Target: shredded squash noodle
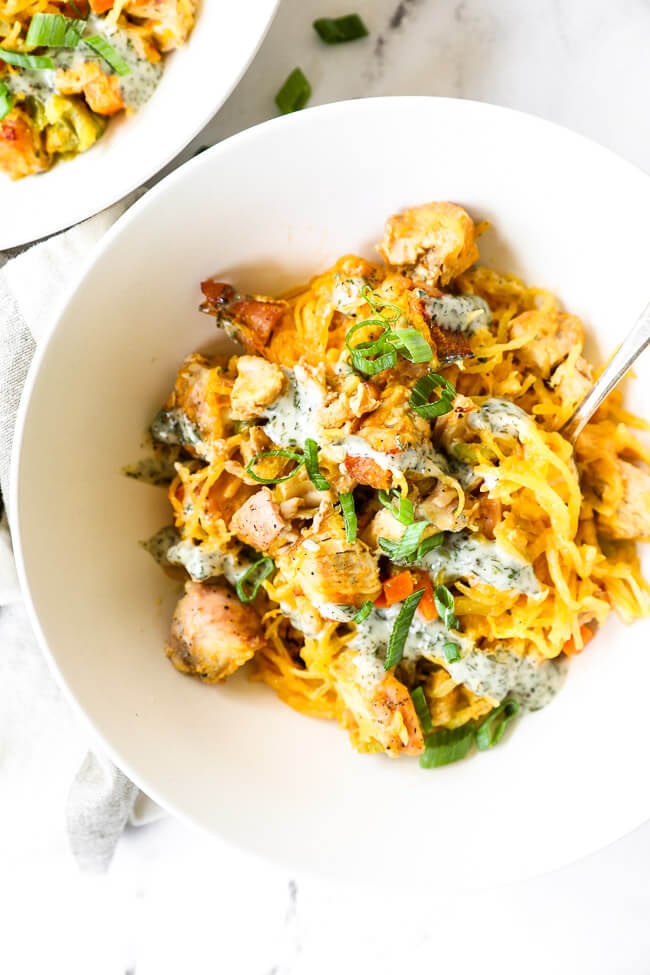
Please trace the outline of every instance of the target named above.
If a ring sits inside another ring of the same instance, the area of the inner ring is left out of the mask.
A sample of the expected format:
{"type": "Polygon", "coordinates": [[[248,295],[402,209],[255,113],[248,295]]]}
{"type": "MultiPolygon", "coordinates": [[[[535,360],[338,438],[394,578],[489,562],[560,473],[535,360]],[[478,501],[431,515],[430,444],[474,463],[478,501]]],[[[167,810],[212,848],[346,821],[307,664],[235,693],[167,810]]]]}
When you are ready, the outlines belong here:
{"type": "Polygon", "coordinates": [[[215,278],[203,282],[203,309],[243,347],[233,356],[190,355],[180,369],[173,391],[152,425],[153,439],[174,473],[168,490],[174,522],[145,544],[167,570],[186,579],[174,616],[166,652],[177,669],[212,683],[223,679],[250,660],[254,677],[267,683],[284,702],[305,715],[336,720],[359,751],[419,755],[423,767],[435,767],[498,744],[513,719],[547,704],[560,688],[569,658],[583,650],[613,609],[627,624],[650,612],[650,589],[642,576],[635,543],[650,540],[650,453],[642,438],[649,425],[624,410],[620,390],[611,395],[572,447],[560,431],[594,380],[593,368],[583,355],[584,326],[550,294],[478,264],[477,229],[465,210],[450,203],[431,203],[389,218],[380,248],[381,264],[348,255],[306,285],[278,298],[245,295],[215,278]]]}

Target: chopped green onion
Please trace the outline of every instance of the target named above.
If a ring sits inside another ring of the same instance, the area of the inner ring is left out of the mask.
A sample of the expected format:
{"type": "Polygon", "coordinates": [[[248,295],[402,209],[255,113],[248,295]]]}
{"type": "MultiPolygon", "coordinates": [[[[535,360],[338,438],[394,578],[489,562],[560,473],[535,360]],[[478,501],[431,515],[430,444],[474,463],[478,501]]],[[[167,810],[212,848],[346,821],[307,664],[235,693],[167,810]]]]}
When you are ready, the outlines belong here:
{"type": "Polygon", "coordinates": [[[398,306],[378,300],[375,296],[373,291],[368,285],[364,285],[361,290],[361,294],[374,313],[380,315],[387,324],[392,324],[398,321],[402,317],[402,312],[398,306]],[[383,310],[387,308],[392,309],[392,315],[388,316],[383,310]]]}
{"type": "Polygon", "coordinates": [[[407,526],[414,523],[414,510],[412,502],[407,498],[402,497],[401,492],[396,489],[391,489],[389,493],[381,489],[378,493],[378,498],[382,506],[390,510],[394,518],[404,525],[407,526]],[[396,498],[397,502],[397,509],[392,503],[391,498],[396,498]]]}
{"type": "Polygon", "coordinates": [[[345,340],[354,368],[367,375],[374,375],[394,366],[397,360],[397,354],[388,341],[387,336],[391,334],[385,319],[368,319],[356,323],[346,332],[345,340]],[[362,342],[357,345],[352,345],[350,341],[353,334],[359,330],[379,326],[382,330],[379,336],[375,339],[362,342]]]}
{"type": "Polygon", "coordinates": [[[131,73],[131,69],[128,64],[108,41],[103,37],[99,35],[95,35],[83,39],[83,43],[89,47],[103,59],[115,72],[119,76],[124,76],[131,73]]]}
{"type": "Polygon", "coordinates": [[[459,644],[453,641],[446,641],[443,646],[443,652],[446,662],[453,663],[461,659],[459,644]]]}
{"type": "Polygon", "coordinates": [[[25,41],[26,46],[31,47],[76,48],[86,25],[86,20],[71,18],[58,14],[37,13],[31,19],[25,41]]]}
{"type": "Polygon", "coordinates": [[[307,438],[305,442],[304,449],[304,454],[307,473],[314,486],[317,490],[324,491],[329,489],[330,485],[321,472],[318,463],[318,445],[315,440],[307,438]]]}
{"type": "Polygon", "coordinates": [[[244,574],[237,580],[236,587],[236,591],[239,598],[242,602],[247,603],[253,601],[262,583],[274,570],[275,566],[273,561],[270,557],[266,556],[260,559],[248,568],[244,574]],[[245,589],[245,584],[251,587],[250,590],[245,589]]]}
{"type": "Polygon", "coordinates": [[[382,319],[365,319],[354,324],[347,332],[345,336],[345,343],[350,353],[357,352],[362,352],[367,356],[381,352],[386,348],[386,336],[391,333],[386,321],[382,319]],[[361,329],[365,329],[370,327],[379,327],[383,330],[376,339],[365,341],[353,346],[350,342],[351,336],[361,329]]]}
{"type": "Polygon", "coordinates": [[[12,110],[14,102],[13,97],[9,89],[4,82],[0,82],[0,121],[12,110]]]}
{"type": "Polygon", "coordinates": [[[476,732],[476,739],[478,750],[486,750],[500,742],[508,725],[518,714],[520,710],[519,703],[513,699],[506,698],[503,702],[486,717],[479,725],[476,732]],[[495,719],[497,724],[493,726],[495,719]]]}
{"type": "Polygon", "coordinates": [[[407,526],[399,541],[395,542],[389,540],[385,538],[379,537],[378,542],[381,549],[394,561],[412,561],[416,554],[423,533],[429,524],[429,521],[420,521],[407,526]]]}
{"type": "Polygon", "coordinates": [[[354,501],[354,497],[352,492],[345,492],[339,495],[339,499],[344,519],[346,531],[346,536],[348,543],[352,543],[356,540],[357,534],[357,519],[354,501]]]}
{"type": "Polygon", "coordinates": [[[257,454],[250,460],[246,467],[246,473],[257,482],[263,484],[278,484],[287,481],[297,474],[305,461],[303,456],[295,452],[284,449],[275,449],[257,454]],[[253,470],[254,466],[261,460],[267,457],[281,457],[295,461],[296,467],[287,475],[281,477],[269,478],[259,477],[253,470]]]}
{"type": "Polygon", "coordinates": [[[431,360],[433,356],[432,348],[417,329],[413,328],[403,328],[392,333],[389,340],[397,347],[402,355],[410,361],[414,363],[423,363],[431,360]]]}
{"type": "Polygon", "coordinates": [[[296,67],[289,75],[275,97],[275,102],[282,114],[288,114],[302,109],[307,104],[312,93],[311,85],[300,68],[296,67]]]}
{"type": "Polygon", "coordinates": [[[468,753],[475,736],[475,725],[470,722],[455,729],[442,729],[425,737],[425,751],[420,757],[420,766],[427,769],[440,767],[464,759],[468,753]]]}
{"type": "Polygon", "coordinates": [[[394,624],[389,640],[384,667],[387,671],[396,666],[402,659],[405,644],[415,612],[425,590],[419,589],[407,597],[403,602],[394,624]]]}
{"type": "Polygon", "coordinates": [[[418,686],[411,691],[411,696],[416,713],[418,717],[423,734],[427,734],[433,732],[433,726],[429,707],[422,687],[418,686]]]}
{"type": "Polygon", "coordinates": [[[444,533],[441,532],[423,539],[419,545],[416,553],[415,560],[419,561],[430,551],[442,545],[444,541],[444,533]]]}
{"type": "Polygon", "coordinates": [[[352,364],[358,371],[370,376],[394,367],[397,361],[397,354],[394,349],[390,349],[373,360],[366,357],[361,353],[354,351],[351,355],[352,364]]]}
{"type": "Polygon", "coordinates": [[[455,602],[454,597],[448,588],[444,585],[437,585],[434,591],[434,602],[439,615],[444,625],[449,629],[458,629],[458,620],[455,614],[455,602]]]}
{"type": "Polygon", "coordinates": [[[418,380],[413,388],[409,403],[412,409],[419,415],[425,418],[432,418],[447,414],[452,410],[452,402],[456,394],[455,388],[445,378],[434,372],[429,372],[418,380]],[[429,398],[434,388],[441,388],[440,398],[434,403],[429,402],[429,398]]]}
{"type": "Polygon", "coordinates": [[[367,619],[371,612],[373,608],[373,602],[369,600],[364,602],[357,613],[353,618],[353,622],[359,624],[363,622],[367,619]]]}
{"type": "Polygon", "coordinates": [[[321,39],[328,44],[338,44],[362,38],[368,36],[368,31],[361,17],[357,13],[334,18],[319,18],[313,22],[313,26],[321,39]]]}
{"type": "Polygon", "coordinates": [[[0,47],[0,60],[17,67],[33,70],[50,70],[54,69],[54,62],[50,57],[30,55],[14,51],[10,51],[0,47]]]}

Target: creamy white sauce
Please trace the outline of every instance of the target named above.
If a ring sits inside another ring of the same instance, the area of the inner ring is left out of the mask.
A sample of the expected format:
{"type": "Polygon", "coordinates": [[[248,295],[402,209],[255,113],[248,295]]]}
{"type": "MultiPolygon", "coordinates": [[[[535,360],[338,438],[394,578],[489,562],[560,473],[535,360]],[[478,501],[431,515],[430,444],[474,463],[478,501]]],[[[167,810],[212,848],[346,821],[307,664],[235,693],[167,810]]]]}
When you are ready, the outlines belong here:
{"type": "Polygon", "coordinates": [[[428,553],[416,564],[429,572],[435,583],[462,578],[475,578],[501,591],[516,590],[529,595],[539,595],[542,591],[531,565],[525,560],[503,549],[497,542],[478,539],[466,531],[456,532],[445,532],[444,544],[428,553]]]}
{"type": "Polygon", "coordinates": [[[333,288],[331,294],[331,301],[335,308],[342,313],[351,314],[355,312],[357,308],[365,302],[361,292],[366,283],[364,279],[360,277],[341,278],[333,288]]]}
{"type": "Polygon", "coordinates": [[[489,327],[492,321],[491,311],[487,303],[480,296],[464,295],[457,296],[446,294],[436,297],[432,297],[420,290],[419,295],[433,321],[440,327],[449,331],[462,332],[466,334],[472,334],[480,328],[489,327]]]}
{"type": "Polygon", "coordinates": [[[359,610],[353,606],[342,604],[337,604],[328,602],[324,602],[318,605],[318,610],[321,616],[329,620],[344,622],[348,622],[352,620],[359,610]]]}
{"type": "Polygon", "coordinates": [[[395,473],[407,471],[413,471],[427,476],[438,477],[442,474],[449,474],[450,466],[449,461],[431,445],[425,443],[417,447],[410,447],[398,453],[387,453],[375,450],[370,445],[364,438],[358,435],[350,435],[329,446],[330,454],[337,459],[343,460],[345,456],[370,458],[383,469],[395,473]]]}
{"type": "Polygon", "coordinates": [[[171,564],[168,558],[168,551],[179,542],[179,535],[175,527],[171,526],[165,526],[147,540],[139,543],[154,559],[158,563],[162,566],[168,566],[171,564]]]}
{"type": "Polygon", "coordinates": [[[285,447],[295,445],[302,447],[306,439],[311,438],[319,444],[323,436],[320,421],[320,412],[324,404],[324,390],[321,384],[312,378],[302,366],[297,365],[294,370],[284,370],[288,380],[286,390],[263,412],[269,421],[264,427],[264,431],[274,444],[285,447]]]}
{"type": "Polygon", "coordinates": [[[153,420],[150,430],[153,440],[166,445],[177,445],[197,447],[202,444],[202,439],[197,426],[191,422],[184,412],[179,407],[168,410],[161,410],[153,420]]]}
{"type": "Polygon", "coordinates": [[[533,421],[527,413],[515,404],[503,399],[492,398],[485,401],[482,406],[468,415],[468,424],[473,430],[487,429],[495,435],[507,435],[518,439],[523,442],[532,432],[533,421]]]}
{"type": "Polygon", "coordinates": [[[174,459],[163,455],[144,457],[134,464],[125,466],[121,472],[131,478],[155,486],[168,486],[175,475],[174,459]]]}
{"type": "Polygon", "coordinates": [[[236,556],[214,548],[210,549],[200,545],[196,545],[190,540],[184,540],[172,545],[167,552],[167,561],[172,564],[183,566],[194,581],[202,581],[222,575],[234,586],[241,577],[252,564],[251,560],[241,555],[236,556]]]}

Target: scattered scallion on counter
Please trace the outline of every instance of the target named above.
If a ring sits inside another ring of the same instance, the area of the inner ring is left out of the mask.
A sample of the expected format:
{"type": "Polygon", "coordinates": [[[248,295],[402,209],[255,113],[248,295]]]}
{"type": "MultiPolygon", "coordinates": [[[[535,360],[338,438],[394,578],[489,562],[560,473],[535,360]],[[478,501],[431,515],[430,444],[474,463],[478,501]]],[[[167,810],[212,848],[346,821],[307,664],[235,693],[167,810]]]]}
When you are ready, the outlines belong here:
{"type": "Polygon", "coordinates": [[[479,750],[485,750],[499,743],[502,739],[508,725],[518,714],[520,710],[518,702],[513,699],[507,698],[487,716],[478,726],[476,732],[476,742],[479,750]]]}
{"type": "Polygon", "coordinates": [[[258,453],[249,462],[246,467],[246,473],[255,481],[262,484],[278,484],[287,481],[296,475],[305,461],[304,457],[296,452],[284,449],[278,449],[258,453]],[[254,468],[262,459],[270,457],[281,457],[294,461],[296,465],[290,473],[284,476],[269,478],[265,478],[260,476],[255,473],[254,468]]]}
{"type": "Polygon", "coordinates": [[[273,561],[270,557],[266,556],[260,559],[248,568],[244,574],[236,581],[236,591],[239,598],[243,603],[248,603],[253,601],[262,583],[274,570],[275,566],[273,561]]]}
{"type": "Polygon", "coordinates": [[[339,499],[344,519],[346,531],[346,540],[351,544],[356,540],[357,534],[357,517],[355,507],[353,492],[345,492],[339,495],[339,499]]]}
{"type": "Polygon", "coordinates": [[[429,707],[422,686],[417,686],[411,692],[411,696],[416,713],[418,717],[423,734],[430,734],[433,730],[433,726],[429,707]]]}
{"type": "Polygon", "coordinates": [[[457,394],[453,385],[442,376],[434,372],[429,372],[417,381],[412,390],[409,402],[410,407],[419,415],[428,419],[444,415],[451,412],[453,400],[457,394]],[[436,387],[441,390],[438,400],[432,403],[430,401],[430,395],[436,387]]]}
{"type": "Polygon", "coordinates": [[[359,610],[353,618],[353,623],[359,624],[365,621],[369,616],[372,610],[374,605],[372,601],[368,600],[362,604],[359,610]]]}
{"type": "Polygon", "coordinates": [[[419,760],[421,767],[426,769],[440,767],[464,759],[467,755],[475,736],[475,725],[471,722],[454,729],[442,729],[425,736],[425,749],[419,760]]]}
{"type": "Polygon", "coordinates": [[[330,485],[320,470],[318,462],[318,445],[315,440],[309,438],[305,440],[304,449],[305,462],[308,475],[317,490],[323,491],[329,489],[330,485]]]}
{"type": "Polygon", "coordinates": [[[44,46],[54,48],[77,48],[82,34],[86,26],[86,20],[66,17],[60,14],[37,13],[31,19],[25,41],[26,46],[31,47],[44,46]]]}
{"type": "Polygon", "coordinates": [[[289,75],[284,83],[275,96],[275,102],[282,114],[288,114],[300,110],[305,107],[312,93],[311,85],[300,68],[296,67],[289,75]]]}
{"type": "Polygon", "coordinates": [[[397,616],[390,637],[383,669],[388,670],[396,666],[402,659],[406,641],[415,612],[425,591],[423,588],[414,592],[404,600],[397,616]]]}
{"type": "Polygon", "coordinates": [[[13,101],[13,96],[4,82],[0,82],[0,121],[12,110],[14,102],[13,101]]]}
{"type": "Polygon", "coordinates": [[[437,585],[434,591],[434,600],[436,608],[441,619],[446,628],[451,629],[458,629],[458,620],[455,614],[455,602],[454,597],[446,585],[437,585]]]}
{"type": "Polygon", "coordinates": [[[0,60],[17,67],[33,70],[54,70],[54,62],[50,57],[44,56],[29,55],[14,51],[10,51],[0,47],[0,60]]]}
{"type": "Polygon", "coordinates": [[[378,495],[378,499],[382,506],[388,509],[396,520],[406,526],[413,524],[414,520],[414,510],[412,502],[408,498],[404,498],[399,490],[391,488],[390,492],[379,490],[378,495]],[[397,507],[392,503],[394,498],[397,503],[397,507]]]}
{"type": "Polygon", "coordinates": [[[313,22],[313,26],[321,39],[326,43],[332,45],[360,39],[368,36],[368,30],[360,16],[355,13],[334,18],[318,18],[313,22]]]}
{"type": "Polygon", "coordinates": [[[103,37],[99,35],[95,35],[83,39],[83,43],[89,47],[105,61],[115,72],[119,76],[124,76],[131,73],[131,69],[127,63],[109,42],[103,37]]]}
{"type": "Polygon", "coordinates": [[[392,561],[413,561],[416,557],[419,545],[424,531],[429,525],[429,521],[422,521],[412,523],[406,527],[404,532],[398,541],[394,541],[381,537],[378,538],[379,547],[389,556],[392,561]]]}

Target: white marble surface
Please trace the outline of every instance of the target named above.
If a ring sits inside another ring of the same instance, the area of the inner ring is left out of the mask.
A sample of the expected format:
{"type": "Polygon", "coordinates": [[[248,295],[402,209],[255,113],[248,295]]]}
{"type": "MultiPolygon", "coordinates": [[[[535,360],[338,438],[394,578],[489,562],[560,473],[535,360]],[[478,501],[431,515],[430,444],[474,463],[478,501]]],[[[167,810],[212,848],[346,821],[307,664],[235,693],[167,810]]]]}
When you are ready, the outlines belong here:
{"type": "MultiPolygon", "coordinates": [[[[432,876],[430,896],[411,898],[408,877],[418,864],[405,864],[403,888],[369,895],[287,875],[202,837],[173,820],[126,832],[107,877],[80,877],[66,850],[63,816],[65,793],[87,744],[39,656],[33,652],[20,607],[0,614],[0,971],[12,975],[39,973],[78,975],[204,975],[319,975],[334,971],[386,973],[413,970],[554,973],[638,975],[650,971],[650,825],[598,854],[555,874],[487,894],[448,897],[432,876]],[[23,646],[19,664],[3,650],[23,646]]],[[[403,93],[450,95],[495,102],[536,113],[581,131],[616,150],[650,172],[646,95],[650,89],[650,4],[645,0],[489,0],[353,0],[283,0],[276,20],[253,65],[217,118],[186,152],[274,115],[273,95],[293,66],[300,64],[314,86],[313,103],[358,96],[403,93]],[[309,27],[314,16],[348,13],[353,8],[363,14],[373,34],[369,39],[337,49],[321,46],[309,27]]],[[[377,856],[400,855],[397,840],[377,856]]]]}

